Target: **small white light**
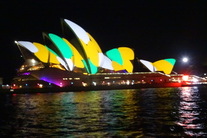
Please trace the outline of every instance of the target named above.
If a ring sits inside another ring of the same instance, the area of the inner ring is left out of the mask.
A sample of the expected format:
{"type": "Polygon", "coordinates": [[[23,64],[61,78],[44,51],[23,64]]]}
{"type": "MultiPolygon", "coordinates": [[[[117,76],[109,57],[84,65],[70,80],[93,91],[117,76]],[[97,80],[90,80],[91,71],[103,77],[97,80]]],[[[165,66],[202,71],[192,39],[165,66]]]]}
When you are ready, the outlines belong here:
{"type": "Polygon", "coordinates": [[[186,63],[187,61],[188,63],[188,58],[186,57],[185,57],[181,60],[186,63]]]}

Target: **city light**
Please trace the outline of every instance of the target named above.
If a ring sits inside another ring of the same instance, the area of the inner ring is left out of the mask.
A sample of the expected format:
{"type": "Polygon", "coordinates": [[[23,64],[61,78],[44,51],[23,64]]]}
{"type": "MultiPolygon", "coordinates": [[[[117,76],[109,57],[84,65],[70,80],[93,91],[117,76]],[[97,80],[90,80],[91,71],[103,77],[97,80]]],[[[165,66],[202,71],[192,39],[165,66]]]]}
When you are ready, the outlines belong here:
{"type": "Polygon", "coordinates": [[[34,64],[35,64],[36,61],[33,59],[31,59],[31,63],[34,64]]]}
{"type": "Polygon", "coordinates": [[[185,75],[181,78],[185,81],[188,81],[189,77],[188,75],[185,75]]]}

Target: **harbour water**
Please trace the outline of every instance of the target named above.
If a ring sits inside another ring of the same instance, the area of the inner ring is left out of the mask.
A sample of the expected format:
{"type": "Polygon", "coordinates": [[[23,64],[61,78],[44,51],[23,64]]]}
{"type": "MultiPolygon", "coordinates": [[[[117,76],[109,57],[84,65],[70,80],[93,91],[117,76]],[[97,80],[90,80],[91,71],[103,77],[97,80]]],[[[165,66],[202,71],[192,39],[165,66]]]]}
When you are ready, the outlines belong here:
{"type": "Polygon", "coordinates": [[[181,87],[179,88],[153,88],[137,89],[115,90],[93,91],[68,92],[50,93],[22,94],[8,94],[0,95],[0,136],[3,137],[65,137],[142,137],[186,137],[190,136],[195,137],[207,137],[207,88],[187,87],[181,87]]]}

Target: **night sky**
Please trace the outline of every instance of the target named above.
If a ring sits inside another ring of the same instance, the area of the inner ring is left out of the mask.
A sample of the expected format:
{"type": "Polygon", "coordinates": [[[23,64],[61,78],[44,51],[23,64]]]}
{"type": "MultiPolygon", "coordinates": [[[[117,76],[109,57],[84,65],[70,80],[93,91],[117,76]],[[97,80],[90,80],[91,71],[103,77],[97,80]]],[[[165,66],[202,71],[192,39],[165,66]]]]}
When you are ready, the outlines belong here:
{"type": "Polygon", "coordinates": [[[43,43],[42,32],[61,34],[61,26],[60,19],[63,18],[69,19],[79,25],[93,36],[100,46],[103,52],[118,47],[126,46],[134,49],[136,57],[140,59],[144,59],[152,62],[166,58],[175,58],[177,61],[174,69],[177,73],[183,69],[180,68],[190,68],[196,70],[196,72],[204,72],[207,65],[207,1],[192,0],[185,1],[177,0],[171,1],[137,0],[136,2],[124,1],[120,2],[115,0],[111,1],[97,1],[64,0],[22,0],[10,1],[0,1],[0,28],[1,44],[0,48],[1,64],[1,68],[0,77],[4,77],[4,82],[8,83],[16,73],[16,69],[22,65],[24,60],[21,58],[21,54],[14,42],[15,40],[37,42],[43,43]],[[188,56],[190,61],[187,65],[182,65],[180,61],[183,56],[188,56]]]}

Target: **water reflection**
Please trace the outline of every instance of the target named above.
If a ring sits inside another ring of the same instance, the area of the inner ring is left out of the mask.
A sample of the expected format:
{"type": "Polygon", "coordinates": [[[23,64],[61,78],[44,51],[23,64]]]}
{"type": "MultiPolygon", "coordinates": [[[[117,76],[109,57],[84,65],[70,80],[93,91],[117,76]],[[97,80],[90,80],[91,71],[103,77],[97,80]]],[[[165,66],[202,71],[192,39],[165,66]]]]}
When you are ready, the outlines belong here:
{"type": "MultiPolygon", "coordinates": [[[[206,128],[205,129],[206,122],[202,122],[203,118],[201,115],[202,109],[203,111],[202,107],[200,107],[200,105],[202,102],[201,100],[199,91],[197,87],[182,87],[180,93],[180,104],[178,109],[179,111],[179,121],[176,123],[181,126],[185,129],[185,133],[190,136],[198,137],[199,136],[203,136],[207,134],[206,132],[204,132],[206,128]]],[[[206,110],[206,109],[204,110],[205,112],[206,110]]]]}
{"type": "Polygon", "coordinates": [[[31,136],[38,137],[173,137],[202,136],[207,136],[206,125],[207,120],[206,115],[207,114],[206,99],[199,95],[205,93],[206,89],[202,90],[196,88],[184,87],[182,88],[161,88],[120,90],[100,91],[48,93],[5,95],[0,95],[0,110],[2,110],[0,124],[0,136],[21,137],[27,137],[31,136]]]}

